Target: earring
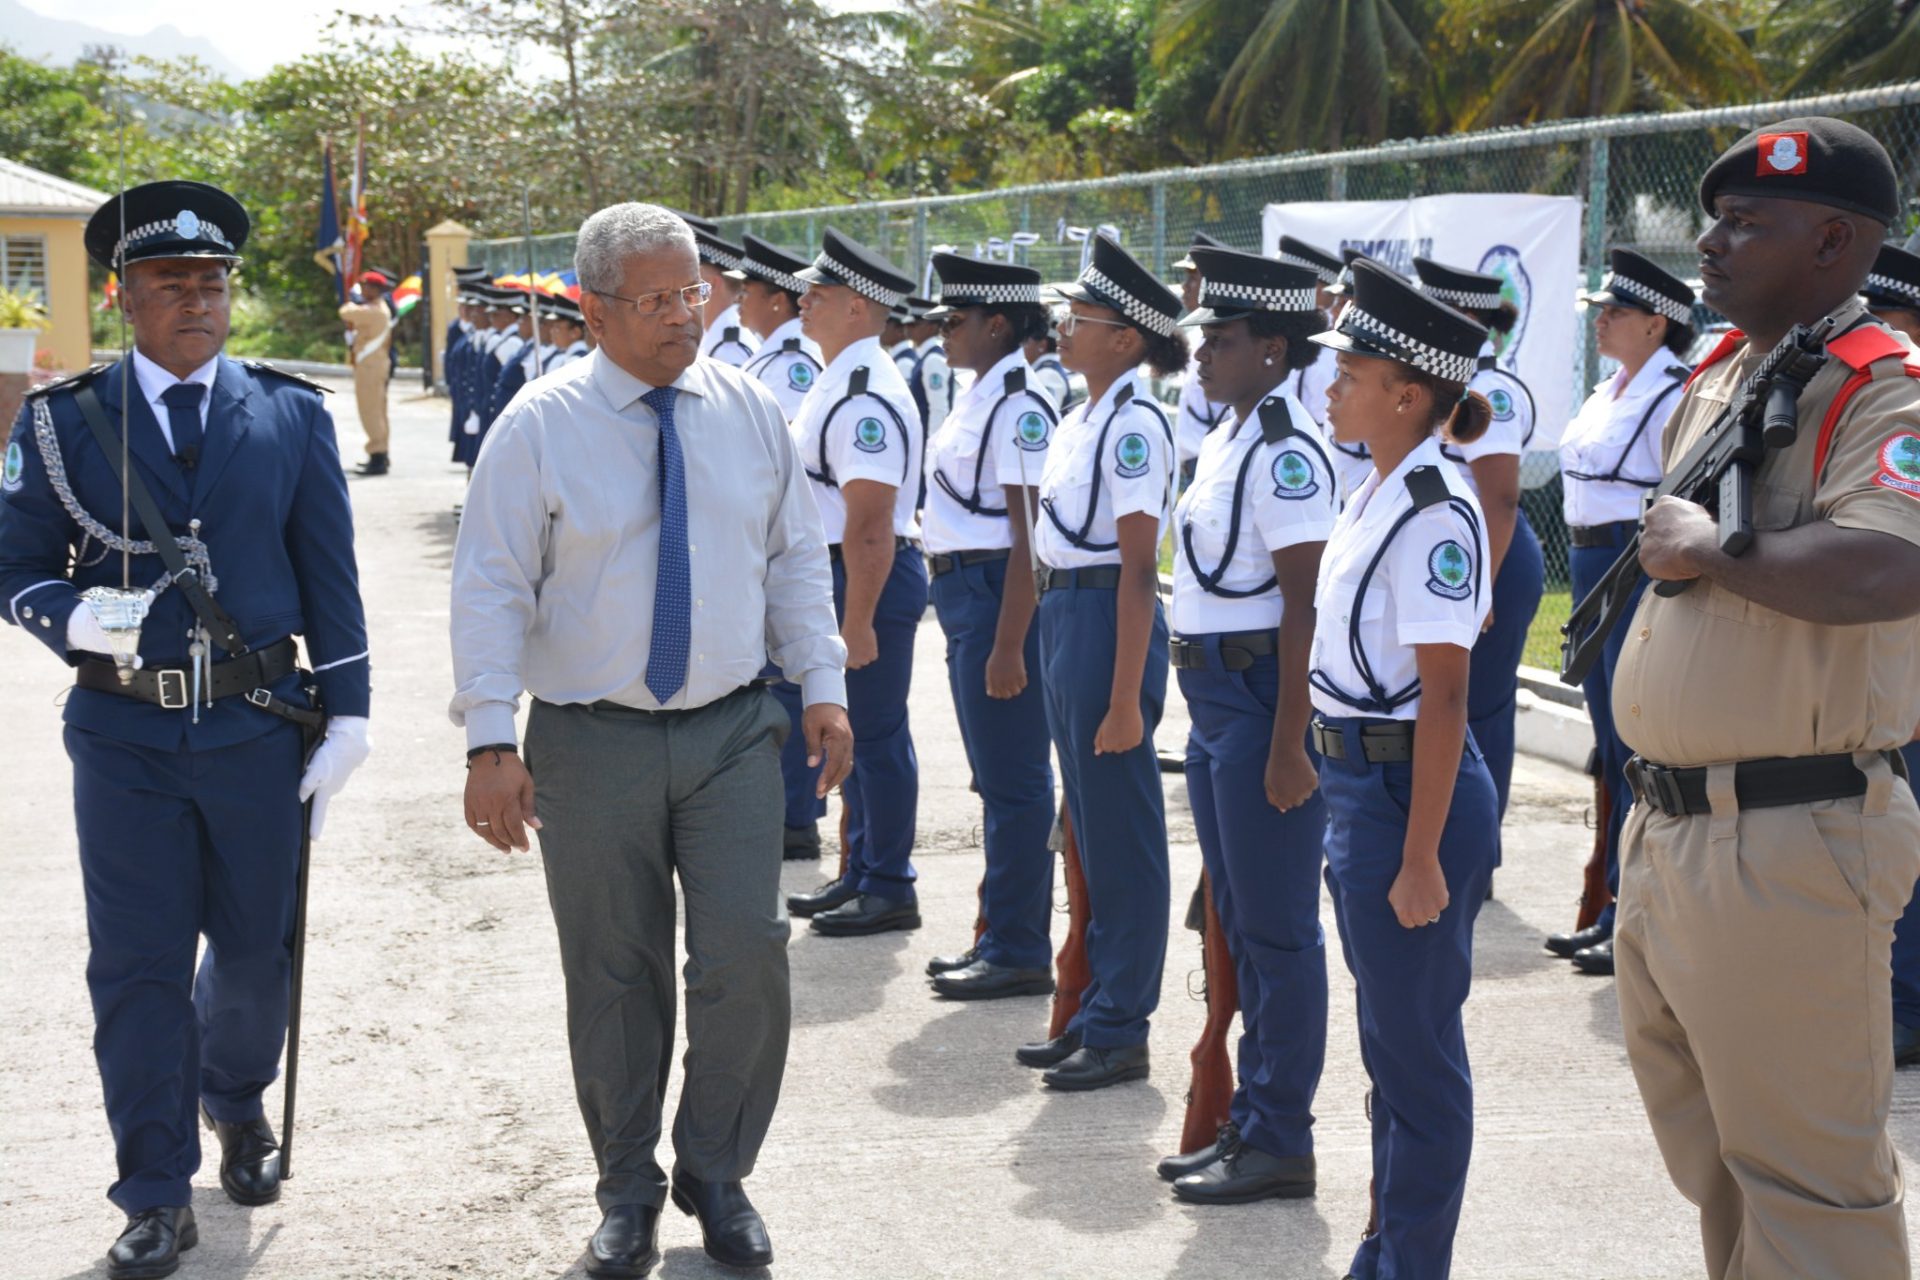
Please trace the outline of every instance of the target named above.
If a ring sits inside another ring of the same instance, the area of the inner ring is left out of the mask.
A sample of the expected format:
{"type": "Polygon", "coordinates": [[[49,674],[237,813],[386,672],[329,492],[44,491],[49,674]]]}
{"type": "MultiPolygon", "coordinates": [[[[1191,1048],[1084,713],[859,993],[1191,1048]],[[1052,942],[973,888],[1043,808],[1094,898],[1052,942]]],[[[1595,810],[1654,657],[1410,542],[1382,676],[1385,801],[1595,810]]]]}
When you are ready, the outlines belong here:
{"type": "Polygon", "coordinates": [[[1272,366],[1274,362],[1271,356],[1264,357],[1264,365],[1270,367],[1272,366]]]}

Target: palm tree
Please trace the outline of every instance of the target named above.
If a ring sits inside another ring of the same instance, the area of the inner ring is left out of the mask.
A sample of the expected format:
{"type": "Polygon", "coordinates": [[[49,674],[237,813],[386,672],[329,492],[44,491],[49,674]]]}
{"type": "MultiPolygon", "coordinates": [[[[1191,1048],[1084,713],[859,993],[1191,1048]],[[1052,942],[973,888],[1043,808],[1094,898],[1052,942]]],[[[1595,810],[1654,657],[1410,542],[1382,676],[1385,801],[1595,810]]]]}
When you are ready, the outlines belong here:
{"type": "Polygon", "coordinates": [[[1858,87],[1909,76],[1920,63],[1920,0],[1772,0],[1756,34],[1764,57],[1770,54],[1791,70],[1783,85],[1785,92],[1830,88],[1858,87]]]}
{"type": "Polygon", "coordinates": [[[1463,128],[1571,117],[1598,117],[1638,108],[1671,108],[1742,100],[1764,88],[1764,74],[1752,51],[1729,21],[1725,0],[1461,0],[1453,19],[1485,22],[1496,37],[1502,30],[1527,33],[1497,70],[1484,95],[1461,112],[1463,128]]]}
{"type": "Polygon", "coordinates": [[[1415,77],[1424,88],[1431,85],[1431,70],[1417,29],[1426,6],[1419,0],[1266,0],[1264,7],[1246,0],[1168,0],[1158,21],[1152,53],[1160,69],[1213,42],[1225,28],[1245,32],[1240,50],[1226,70],[1209,109],[1208,124],[1223,134],[1230,149],[1243,150],[1256,138],[1278,148],[1337,147],[1355,136],[1371,141],[1385,135],[1396,79],[1415,77]]]}

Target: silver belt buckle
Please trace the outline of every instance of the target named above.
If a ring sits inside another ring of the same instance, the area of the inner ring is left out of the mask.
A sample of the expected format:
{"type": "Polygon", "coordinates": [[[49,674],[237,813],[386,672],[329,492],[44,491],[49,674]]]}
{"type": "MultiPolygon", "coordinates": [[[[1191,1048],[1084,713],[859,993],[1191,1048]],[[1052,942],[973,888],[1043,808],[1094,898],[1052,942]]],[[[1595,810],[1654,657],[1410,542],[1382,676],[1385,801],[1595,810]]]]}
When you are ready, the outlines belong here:
{"type": "Polygon", "coordinates": [[[156,672],[159,704],[163,709],[182,710],[189,708],[191,702],[186,671],[177,669],[164,669],[156,672]]]}
{"type": "Polygon", "coordinates": [[[246,700],[257,707],[264,709],[268,708],[272,700],[272,695],[268,689],[261,687],[249,691],[245,696],[246,700]]]}

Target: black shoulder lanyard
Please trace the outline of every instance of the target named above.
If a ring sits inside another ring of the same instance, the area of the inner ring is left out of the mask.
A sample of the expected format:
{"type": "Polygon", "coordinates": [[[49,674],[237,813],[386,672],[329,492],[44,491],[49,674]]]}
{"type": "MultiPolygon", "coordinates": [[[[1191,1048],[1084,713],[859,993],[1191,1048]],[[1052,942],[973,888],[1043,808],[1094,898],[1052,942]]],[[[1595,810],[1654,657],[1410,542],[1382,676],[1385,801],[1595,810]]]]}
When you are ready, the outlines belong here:
{"type": "MultiPolygon", "coordinates": [[[[830,488],[839,488],[838,482],[832,473],[827,455],[827,434],[839,410],[855,399],[869,396],[868,387],[869,370],[865,365],[855,368],[849,380],[846,393],[828,409],[822,420],[818,446],[819,470],[806,469],[810,478],[830,488]]],[[[903,419],[888,401],[876,395],[871,397],[886,413],[899,433],[903,452],[901,483],[904,485],[912,469],[910,439],[903,419]]]]}
{"type": "Polygon", "coordinates": [[[1236,473],[1226,544],[1217,567],[1211,573],[1202,569],[1193,546],[1191,518],[1182,522],[1182,547],[1188,564],[1203,592],[1223,598],[1246,598],[1262,595],[1278,587],[1277,575],[1271,575],[1259,586],[1249,589],[1224,588],[1221,583],[1233,561],[1239,540],[1246,482],[1253,461],[1263,444],[1275,444],[1285,439],[1296,438],[1309,446],[1318,457],[1330,481],[1334,478],[1333,467],[1328,456],[1315,440],[1298,429],[1285,402],[1270,398],[1259,405],[1260,440],[1250,444],[1236,473]]]}
{"type": "Polygon", "coordinates": [[[1387,715],[1419,697],[1422,689],[1418,677],[1397,692],[1389,692],[1377,678],[1365,651],[1360,632],[1361,606],[1372,579],[1394,539],[1419,512],[1444,503],[1462,517],[1470,531],[1477,557],[1473,596],[1476,607],[1484,585],[1486,568],[1484,537],[1479,520],[1470,503],[1452,494],[1436,467],[1420,466],[1409,471],[1404,484],[1413,502],[1389,527],[1359,580],[1349,618],[1349,648],[1354,667],[1367,686],[1367,694],[1359,697],[1335,684],[1320,667],[1309,671],[1309,684],[1332,697],[1363,712],[1387,715]]]}
{"type": "Polygon", "coordinates": [[[1656,488],[1660,482],[1659,478],[1644,480],[1627,478],[1622,475],[1628,458],[1645,434],[1656,411],[1669,397],[1682,388],[1689,371],[1683,366],[1673,366],[1667,371],[1671,381],[1650,402],[1643,412],[1635,429],[1622,449],[1612,468],[1602,475],[1575,471],[1564,471],[1565,477],[1582,481],[1624,484],[1645,489],[1656,488]]]}
{"type": "MultiPolygon", "coordinates": [[[[963,494],[937,466],[931,469],[935,483],[965,510],[975,515],[1002,516],[1007,514],[1006,508],[987,507],[981,500],[980,495],[984,461],[991,444],[996,420],[1001,410],[1015,397],[1027,393],[1025,369],[1015,367],[1005,375],[1003,392],[990,409],[981,430],[981,439],[975,455],[971,496],[963,494]]],[[[1058,416],[1045,398],[1036,396],[1036,400],[1051,426],[1058,426],[1058,416]]],[[[1006,481],[1002,478],[1001,482],[1003,489],[1006,481]]]]}
{"type": "Polygon", "coordinates": [[[1105,441],[1114,419],[1131,402],[1151,410],[1162,427],[1169,450],[1173,448],[1172,426],[1163,412],[1149,399],[1134,400],[1131,381],[1115,394],[1115,401],[1098,432],[1093,453],[1094,469],[1086,512],[1078,530],[1069,529],[1058,516],[1052,497],[1042,497],[1041,506],[1056,529],[1076,548],[1087,551],[1110,551],[1118,548],[1118,541],[1096,544],[1087,537],[1096,515],[1100,490],[1105,441]]]}

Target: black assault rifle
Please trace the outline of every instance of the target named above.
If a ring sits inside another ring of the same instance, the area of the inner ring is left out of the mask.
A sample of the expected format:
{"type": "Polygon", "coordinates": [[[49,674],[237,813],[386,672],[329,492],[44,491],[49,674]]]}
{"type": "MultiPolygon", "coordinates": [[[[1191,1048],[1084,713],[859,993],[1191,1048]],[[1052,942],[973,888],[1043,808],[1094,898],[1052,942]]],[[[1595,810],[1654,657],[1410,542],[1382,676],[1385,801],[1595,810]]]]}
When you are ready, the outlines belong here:
{"type": "MultiPolygon", "coordinates": [[[[1769,452],[1790,447],[1798,436],[1798,397],[1830,359],[1824,345],[1835,321],[1829,317],[1812,326],[1796,325],[1751,374],[1722,413],[1647,498],[1648,506],[1662,496],[1672,495],[1702,505],[1717,517],[1720,547],[1729,556],[1743,555],[1753,541],[1753,476],[1769,452]]],[[[1643,573],[1639,560],[1640,536],[1636,533],[1604,576],[1573,609],[1563,629],[1561,680],[1578,687],[1600,656],[1606,638],[1619,621],[1643,573]]],[[[1693,585],[1692,580],[1657,582],[1655,591],[1662,596],[1678,595],[1693,585]]]]}

